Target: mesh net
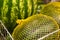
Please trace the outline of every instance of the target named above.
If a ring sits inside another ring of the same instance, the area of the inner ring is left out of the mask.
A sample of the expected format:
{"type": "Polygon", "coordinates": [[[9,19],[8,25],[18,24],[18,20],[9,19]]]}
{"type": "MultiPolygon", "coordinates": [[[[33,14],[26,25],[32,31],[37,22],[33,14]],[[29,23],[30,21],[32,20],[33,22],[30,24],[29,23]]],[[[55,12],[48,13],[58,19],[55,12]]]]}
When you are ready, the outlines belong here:
{"type": "Polygon", "coordinates": [[[12,36],[10,34],[6,28],[0,20],[0,40],[13,40],[12,36]]]}
{"type": "Polygon", "coordinates": [[[13,32],[13,36],[14,40],[59,40],[58,31],[59,31],[58,28],[59,30],[57,23],[54,22],[57,22],[51,19],[51,18],[44,15],[36,15],[31,17],[27,19],[25,20],[27,21],[22,22],[21,25],[18,25],[13,32]],[[47,35],[49,36],[46,36],[47,35]]]}

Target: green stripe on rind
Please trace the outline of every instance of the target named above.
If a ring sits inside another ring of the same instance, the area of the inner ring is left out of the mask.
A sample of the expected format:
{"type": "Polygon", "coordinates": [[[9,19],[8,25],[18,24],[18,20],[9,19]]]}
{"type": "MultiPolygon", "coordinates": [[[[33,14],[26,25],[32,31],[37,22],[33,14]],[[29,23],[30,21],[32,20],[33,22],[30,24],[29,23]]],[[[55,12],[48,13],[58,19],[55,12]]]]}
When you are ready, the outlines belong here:
{"type": "Polygon", "coordinates": [[[8,19],[7,23],[9,24],[5,24],[9,27],[7,27],[9,31],[13,31],[9,28],[13,28],[10,26],[12,26],[11,21],[11,14],[12,4],[12,0],[7,0],[8,2],[7,3],[8,7],[7,5],[8,9],[8,11],[6,15],[6,16],[8,19]]]}
{"type": "Polygon", "coordinates": [[[0,0],[0,21],[2,18],[2,13],[1,10],[2,12],[3,2],[5,0],[0,0]]]}
{"type": "Polygon", "coordinates": [[[39,13],[38,12],[38,6],[41,6],[39,5],[38,4],[38,0],[36,0],[36,7],[34,15],[35,14],[39,13]]]}
{"type": "Polygon", "coordinates": [[[27,0],[28,11],[27,9],[28,13],[28,17],[31,16],[32,8],[32,0],[27,0]]]}
{"type": "Polygon", "coordinates": [[[1,18],[2,16],[2,20],[6,25],[6,23],[8,20],[6,16],[6,15],[8,11],[8,0],[4,0],[2,9],[1,13],[2,11],[1,18]]]}
{"type": "Polygon", "coordinates": [[[20,9],[21,19],[25,18],[24,17],[24,0],[20,0],[20,4],[19,2],[20,6],[19,4],[20,9]]]}
{"type": "Polygon", "coordinates": [[[16,3],[17,3],[16,0],[11,0],[12,4],[11,6],[11,10],[10,15],[11,13],[11,17],[10,20],[11,18],[10,22],[11,20],[10,24],[11,22],[10,26],[12,28],[8,31],[12,31],[10,33],[12,32],[16,25],[16,21],[18,18],[18,7],[16,3]]]}
{"type": "Polygon", "coordinates": [[[27,18],[28,16],[28,11],[27,13],[28,8],[27,4],[27,0],[24,0],[24,18],[27,18]]]}
{"type": "Polygon", "coordinates": [[[8,4],[7,6],[8,1],[6,0],[4,0],[2,9],[1,13],[3,13],[1,15],[3,21],[4,16],[5,18],[8,10],[8,4]]]}
{"type": "Polygon", "coordinates": [[[18,8],[16,0],[12,0],[12,5],[11,16],[12,21],[15,17],[18,18],[18,8]]]}
{"type": "Polygon", "coordinates": [[[37,0],[33,0],[34,4],[34,10],[33,15],[36,14],[37,8],[36,10],[37,6],[37,0]]]}
{"type": "Polygon", "coordinates": [[[18,19],[21,19],[20,9],[19,5],[20,7],[20,0],[16,0],[18,9],[18,14],[17,12],[18,16],[18,19]]]}
{"type": "Polygon", "coordinates": [[[10,20],[11,16],[11,10],[12,4],[12,0],[8,0],[8,4],[7,2],[8,6],[8,11],[6,15],[9,20],[10,20]]]}
{"type": "Polygon", "coordinates": [[[32,16],[34,12],[34,1],[32,0],[31,1],[32,5],[31,14],[32,16]]]}

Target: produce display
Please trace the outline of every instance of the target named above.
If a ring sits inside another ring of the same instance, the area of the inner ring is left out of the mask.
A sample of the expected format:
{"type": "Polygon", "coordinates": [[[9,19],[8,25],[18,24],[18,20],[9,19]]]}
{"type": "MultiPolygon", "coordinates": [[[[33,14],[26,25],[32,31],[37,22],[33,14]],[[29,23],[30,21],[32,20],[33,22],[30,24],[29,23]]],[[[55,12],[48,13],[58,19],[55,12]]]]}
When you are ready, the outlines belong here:
{"type": "MultiPolygon", "coordinates": [[[[36,15],[35,15],[28,18],[20,24],[15,28],[12,35],[14,39],[15,40],[37,40],[39,38],[43,37],[43,36],[48,34],[58,29],[59,29],[59,27],[56,21],[52,18],[48,16],[40,14],[36,15]]],[[[56,40],[60,37],[58,37],[58,32],[54,34],[49,36],[50,37],[48,37],[43,40],[56,40]]]]}
{"type": "MultiPolygon", "coordinates": [[[[59,25],[59,29],[60,27],[60,2],[54,2],[47,4],[41,11],[41,13],[52,17],[56,20],[59,25]]],[[[60,37],[60,34],[59,35],[60,37]]]]}
{"type": "MultiPolygon", "coordinates": [[[[46,40],[60,40],[60,6],[60,2],[54,2],[56,1],[51,2],[53,1],[50,2],[50,0],[0,0],[0,22],[1,20],[3,25],[4,24],[6,26],[1,26],[0,24],[0,40],[11,40],[9,39],[13,40],[11,39],[18,40],[39,40],[37,39],[46,40]],[[58,29],[59,31],[57,31],[58,29]]],[[[1,22],[0,23],[1,25],[1,22]]]]}
{"type": "Polygon", "coordinates": [[[37,11],[39,5],[37,4],[39,4],[38,1],[39,0],[1,0],[0,3],[1,3],[0,6],[0,21],[1,19],[11,34],[16,25],[16,20],[19,19],[26,19],[26,18],[35,14],[38,14],[37,11]]]}
{"type": "Polygon", "coordinates": [[[53,2],[48,4],[41,10],[41,13],[52,17],[56,20],[60,27],[60,2],[53,2]]]}

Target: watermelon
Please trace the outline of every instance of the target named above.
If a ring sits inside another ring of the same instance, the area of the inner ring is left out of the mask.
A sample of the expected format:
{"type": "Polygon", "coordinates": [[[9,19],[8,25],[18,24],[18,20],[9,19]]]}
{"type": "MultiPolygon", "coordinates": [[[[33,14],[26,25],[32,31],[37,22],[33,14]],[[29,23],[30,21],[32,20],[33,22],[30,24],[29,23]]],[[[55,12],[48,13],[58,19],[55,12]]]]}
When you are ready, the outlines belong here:
{"type": "Polygon", "coordinates": [[[0,3],[1,3],[0,6],[0,20],[2,20],[5,25],[10,32],[12,32],[16,25],[16,20],[19,19],[26,19],[26,18],[35,14],[37,14],[37,10],[39,9],[37,9],[39,5],[38,4],[38,0],[1,0],[0,3]]]}
{"type": "MultiPolygon", "coordinates": [[[[26,18],[28,19],[24,19],[26,20],[21,23],[22,24],[17,25],[17,26],[14,30],[12,34],[12,36],[14,39],[15,40],[37,40],[42,37],[46,35],[59,29],[59,27],[56,21],[51,17],[41,14],[38,14],[33,16],[26,18]]],[[[45,40],[45,39],[48,40],[58,40],[59,36],[58,37],[58,33],[58,32],[51,35],[44,39],[45,40]]],[[[21,21],[20,20],[20,22],[21,22],[21,21]]]]}

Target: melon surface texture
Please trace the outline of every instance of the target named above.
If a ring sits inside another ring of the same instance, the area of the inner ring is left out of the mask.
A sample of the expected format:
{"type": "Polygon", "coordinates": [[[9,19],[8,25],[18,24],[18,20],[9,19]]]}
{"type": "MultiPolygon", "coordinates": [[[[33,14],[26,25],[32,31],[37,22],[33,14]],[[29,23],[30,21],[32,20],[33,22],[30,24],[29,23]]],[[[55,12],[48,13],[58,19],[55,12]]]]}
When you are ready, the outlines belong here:
{"type": "Polygon", "coordinates": [[[60,2],[50,2],[52,3],[48,3],[41,11],[41,13],[52,17],[56,20],[60,27],[60,2]]]}
{"type": "MultiPolygon", "coordinates": [[[[59,30],[59,27],[56,21],[52,18],[48,16],[41,14],[37,14],[39,15],[35,15],[28,18],[16,27],[13,32],[12,35],[14,39],[15,40],[36,40],[52,32],[57,30],[58,28],[59,30]]],[[[50,37],[48,37],[42,40],[56,40],[60,37],[58,37],[58,32],[54,34],[49,36],[50,37]]]]}
{"type": "Polygon", "coordinates": [[[11,33],[15,27],[16,25],[16,20],[19,19],[24,19],[35,14],[37,14],[38,7],[39,5],[38,4],[38,0],[1,0],[0,3],[0,21],[1,19],[9,31],[11,33]]]}

